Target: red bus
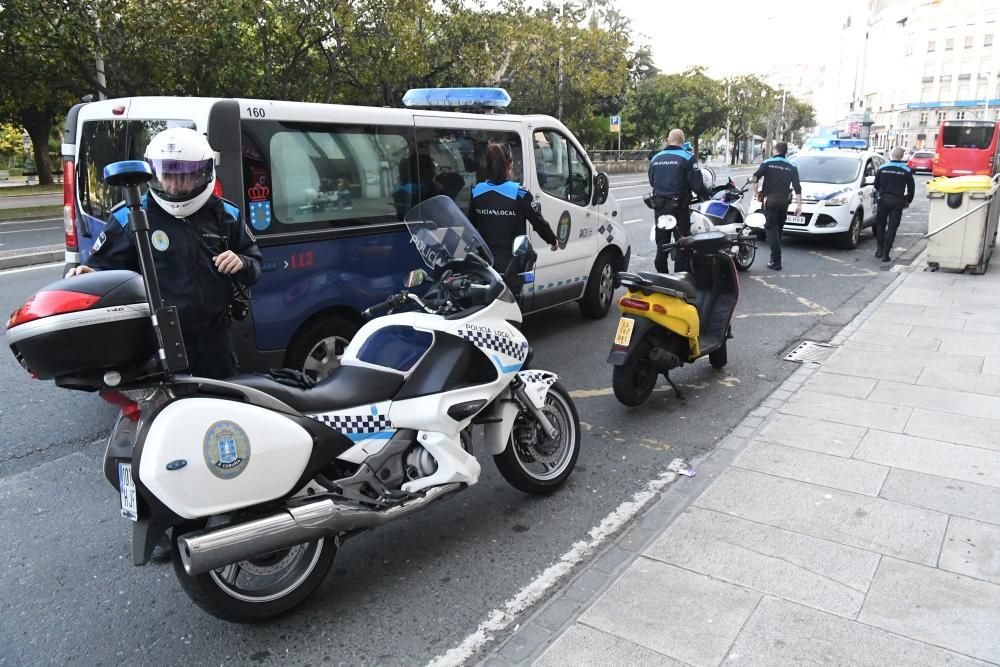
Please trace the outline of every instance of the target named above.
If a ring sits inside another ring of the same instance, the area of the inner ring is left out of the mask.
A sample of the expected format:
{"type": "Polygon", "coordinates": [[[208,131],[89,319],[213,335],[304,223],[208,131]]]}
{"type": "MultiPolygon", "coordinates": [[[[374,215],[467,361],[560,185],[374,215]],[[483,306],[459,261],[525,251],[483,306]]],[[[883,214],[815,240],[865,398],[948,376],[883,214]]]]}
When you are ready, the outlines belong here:
{"type": "Polygon", "coordinates": [[[998,135],[1000,135],[1000,122],[979,120],[954,120],[942,122],[937,136],[932,174],[936,176],[993,175],[1000,170],[1000,151],[998,151],[998,135]]]}

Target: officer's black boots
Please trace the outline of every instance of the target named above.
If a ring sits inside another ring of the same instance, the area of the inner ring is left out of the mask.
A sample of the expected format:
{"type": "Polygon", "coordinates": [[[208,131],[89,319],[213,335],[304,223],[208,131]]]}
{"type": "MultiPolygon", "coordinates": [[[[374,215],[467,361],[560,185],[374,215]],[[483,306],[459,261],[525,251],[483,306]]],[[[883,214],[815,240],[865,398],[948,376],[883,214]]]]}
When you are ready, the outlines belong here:
{"type": "Polygon", "coordinates": [[[881,258],[883,254],[883,245],[879,244],[876,249],[874,255],[874,257],[879,258],[881,258]]]}

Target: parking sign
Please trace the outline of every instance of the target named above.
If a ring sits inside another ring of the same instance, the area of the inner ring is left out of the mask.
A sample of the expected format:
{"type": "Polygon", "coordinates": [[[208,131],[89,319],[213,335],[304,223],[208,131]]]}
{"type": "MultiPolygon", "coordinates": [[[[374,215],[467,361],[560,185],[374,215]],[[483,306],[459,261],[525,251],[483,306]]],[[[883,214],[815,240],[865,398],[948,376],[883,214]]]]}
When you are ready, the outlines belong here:
{"type": "Polygon", "coordinates": [[[616,133],[620,132],[620,116],[610,116],[610,132],[616,133]]]}

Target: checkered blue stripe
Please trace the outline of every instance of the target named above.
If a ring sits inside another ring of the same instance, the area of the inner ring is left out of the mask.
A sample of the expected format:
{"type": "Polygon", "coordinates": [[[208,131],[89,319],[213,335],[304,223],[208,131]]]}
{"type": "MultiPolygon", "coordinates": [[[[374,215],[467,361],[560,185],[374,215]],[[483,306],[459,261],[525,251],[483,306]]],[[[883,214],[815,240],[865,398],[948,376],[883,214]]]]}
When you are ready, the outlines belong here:
{"type": "Polygon", "coordinates": [[[499,352],[519,361],[524,361],[527,351],[525,347],[509,338],[495,334],[474,330],[461,329],[458,333],[459,336],[468,340],[478,347],[487,349],[499,352]]]}
{"type": "Polygon", "coordinates": [[[607,243],[612,243],[614,239],[612,232],[612,226],[609,224],[602,224],[597,230],[600,235],[604,237],[607,243]]]}
{"type": "Polygon", "coordinates": [[[326,414],[311,415],[311,417],[343,433],[372,433],[394,429],[393,425],[386,415],[324,413],[326,414]]]}
{"type": "Polygon", "coordinates": [[[519,375],[525,383],[545,382],[551,384],[557,380],[557,376],[553,373],[548,371],[521,371],[519,375]]]}

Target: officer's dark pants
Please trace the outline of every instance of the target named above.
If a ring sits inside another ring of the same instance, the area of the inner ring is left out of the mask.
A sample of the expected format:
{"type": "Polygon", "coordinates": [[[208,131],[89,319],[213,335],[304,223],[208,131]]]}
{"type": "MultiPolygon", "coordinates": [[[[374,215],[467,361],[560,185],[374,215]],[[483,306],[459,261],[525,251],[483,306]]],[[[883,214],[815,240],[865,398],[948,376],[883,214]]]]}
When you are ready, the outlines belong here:
{"type": "Polygon", "coordinates": [[[905,202],[903,198],[892,194],[885,194],[880,196],[876,212],[875,232],[878,248],[882,250],[882,254],[891,251],[900,222],[905,202]]]}
{"type": "Polygon", "coordinates": [[[768,195],[765,200],[763,211],[765,218],[765,228],[766,238],[770,248],[770,264],[781,267],[782,252],[781,247],[781,237],[790,199],[768,195]]]}
{"type": "Polygon", "coordinates": [[[238,371],[235,352],[228,325],[214,324],[197,331],[183,332],[184,343],[189,362],[189,369],[192,375],[215,379],[225,379],[236,375],[238,371]]]}
{"type": "MultiPolygon", "coordinates": [[[[656,220],[662,215],[673,215],[677,221],[677,225],[672,234],[669,230],[662,230],[657,227],[655,235],[657,246],[657,252],[654,259],[654,265],[657,273],[669,273],[668,261],[669,253],[661,250],[660,246],[690,235],[690,209],[686,206],[681,206],[654,210],[656,220]]],[[[689,252],[677,249],[674,253],[674,272],[684,272],[689,270],[689,252]]]]}

